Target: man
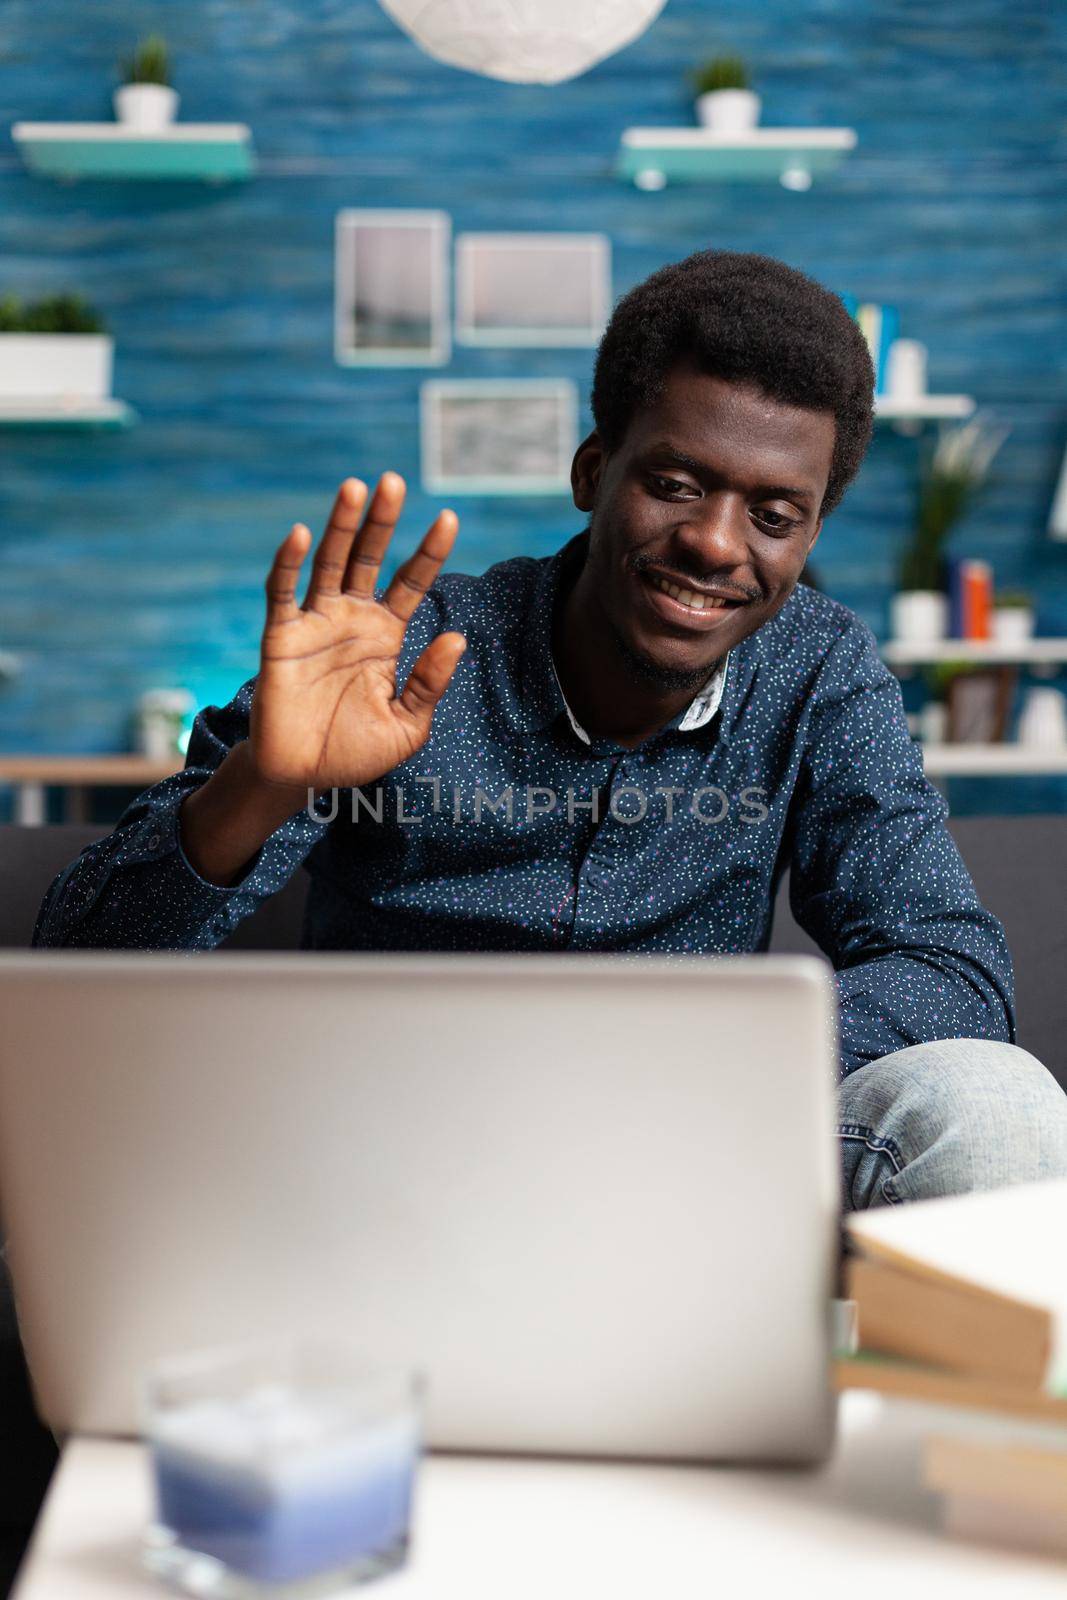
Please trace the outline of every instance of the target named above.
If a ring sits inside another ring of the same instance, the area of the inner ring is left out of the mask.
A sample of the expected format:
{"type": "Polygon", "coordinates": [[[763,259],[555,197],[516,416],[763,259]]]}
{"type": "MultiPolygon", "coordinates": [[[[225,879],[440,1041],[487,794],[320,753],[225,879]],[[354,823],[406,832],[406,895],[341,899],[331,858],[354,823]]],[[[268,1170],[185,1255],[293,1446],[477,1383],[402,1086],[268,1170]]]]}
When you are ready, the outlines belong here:
{"type": "Polygon", "coordinates": [[[148,791],[50,887],[34,933],[37,945],[211,948],[304,863],[311,876],[303,945],[321,949],[756,951],[766,949],[777,885],[789,867],[792,911],[834,964],[841,1014],[841,1131],[846,1205],[857,1207],[1067,1172],[1067,1099],[1039,1062],[1016,1046],[1011,962],[1000,923],[981,907],[907,729],[898,686],[858,617],[797,580],[824,524],[858,470],[872,433],[873,373],[864,340],[837,296],[772,258],[713,250],[662,269],[620,301],[598,352],[592,403],[596,426],[573,460],[573,499],[589,525],[551,560],[510,559],[478,578],[438,574],[456,539],[457,517],[443,510],[382,595],[374,586],[404,499],[403,481],[387,473],[372,494],[355,478],[342,483],[301,604],[295,592],[312,534],[298,523],[274,556],[259,671],[226,706],[199,713],[183,771],[148,791]]]}

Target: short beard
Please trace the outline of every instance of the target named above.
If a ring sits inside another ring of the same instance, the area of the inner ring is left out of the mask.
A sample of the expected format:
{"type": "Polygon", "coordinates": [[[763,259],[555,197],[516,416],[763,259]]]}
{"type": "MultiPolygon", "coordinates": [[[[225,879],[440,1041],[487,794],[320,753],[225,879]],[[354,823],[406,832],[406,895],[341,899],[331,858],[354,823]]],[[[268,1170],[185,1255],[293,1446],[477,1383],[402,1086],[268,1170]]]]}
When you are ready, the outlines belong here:
{"type": "Polygon", "coordinates": [[[612,631],[622,660],[632,678],[643,686],[665,692],[676,692],[690,689],[695,694],[714,672],[714,664],[686,670],[662,666],[632,647],[622,634],[613,626],[612,631]]]}

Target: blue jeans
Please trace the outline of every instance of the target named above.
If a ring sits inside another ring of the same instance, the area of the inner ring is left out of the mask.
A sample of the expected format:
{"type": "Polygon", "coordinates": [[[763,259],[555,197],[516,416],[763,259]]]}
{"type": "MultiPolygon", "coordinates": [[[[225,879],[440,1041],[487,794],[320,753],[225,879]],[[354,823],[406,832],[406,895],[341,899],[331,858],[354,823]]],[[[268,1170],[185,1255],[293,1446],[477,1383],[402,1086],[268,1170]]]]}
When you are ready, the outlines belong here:
{"type": "Polygon", "coordinates": [[[954,1039],[910,1046],[877,1059],[851,1073],[838,1088],[845,1210],[857,1210],[880,1204],[987,1189],[1044,1178],[1067,1177],[1067,1096],[1044,1066],[1027,1051],[1013,1044],[979,1039],[954,1039]]]}

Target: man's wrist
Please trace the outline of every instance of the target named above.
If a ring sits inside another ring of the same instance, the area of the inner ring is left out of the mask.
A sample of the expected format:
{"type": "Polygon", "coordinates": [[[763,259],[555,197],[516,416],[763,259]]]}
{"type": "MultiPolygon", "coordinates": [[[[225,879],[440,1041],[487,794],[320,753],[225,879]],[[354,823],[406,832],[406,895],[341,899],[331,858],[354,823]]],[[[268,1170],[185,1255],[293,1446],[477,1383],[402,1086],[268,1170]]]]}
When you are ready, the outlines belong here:
{"type": "Polygon", "coordinates": [[[308,804],[308,789],[267,783],[255,770],[247,740],[235,745],[206,782],[186,796],[179,810],[180,839],[188,861],[204,879],[229,888],[239,882],[269,837],[289,819],[308,804]]]}

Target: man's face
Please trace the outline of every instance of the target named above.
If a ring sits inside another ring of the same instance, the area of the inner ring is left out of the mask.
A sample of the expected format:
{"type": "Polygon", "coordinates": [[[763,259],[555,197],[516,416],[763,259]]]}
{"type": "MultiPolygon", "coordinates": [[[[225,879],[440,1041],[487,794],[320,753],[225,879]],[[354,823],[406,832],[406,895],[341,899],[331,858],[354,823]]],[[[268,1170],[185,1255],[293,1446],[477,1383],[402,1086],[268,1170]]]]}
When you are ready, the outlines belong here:
{"type": "Polygon", "coordinates": [[[608,454],[595,433],[579,448],[572,471],[575,505],[591,514],[589,554],[581,579],[585,605],[600,608],[624,655],[641,675],[672,689],[702,682],[725,652],[776,614],[791,593],[822,525],[819,510],[828,479],[835,440],[833,413],[793,407],[767,397],[762,391],[680,367],[671,374],[659,402],[634,414],[623,441],[608,454]],[[714,596],[729,597],[726,606],[714,604],[714,596]]]}

